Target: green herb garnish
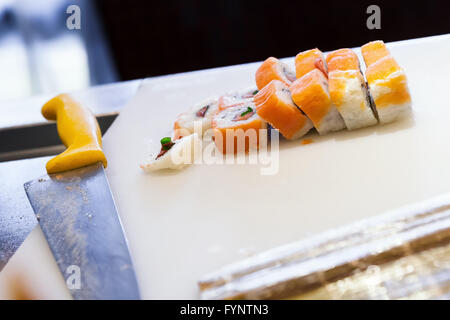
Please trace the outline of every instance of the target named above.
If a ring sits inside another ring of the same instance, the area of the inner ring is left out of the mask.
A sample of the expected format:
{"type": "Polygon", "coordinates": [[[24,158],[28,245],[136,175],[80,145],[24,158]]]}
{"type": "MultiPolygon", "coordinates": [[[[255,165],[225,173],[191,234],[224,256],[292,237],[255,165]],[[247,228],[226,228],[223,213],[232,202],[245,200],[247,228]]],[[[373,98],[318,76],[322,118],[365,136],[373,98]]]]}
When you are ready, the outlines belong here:
{"type": "Polygon", "coordinates": [[[160,140],[161,144],[161,150],[157,156],[156,155],[156,159],[160,158],[162,156],[173,147],[174,144],[176,143],[172,142],[170,137],[165,137],[160,140]]]}
{"type": "Polygon", "coordinates": [[[165,137],[160,140],[162,146],[163,145],[164,145],[171,142],[171,138],[169,137],[165,137]]]}
{"type": "Polygon", "coordinates": [[[241,118],[242,117],[254,111],[253,110],[251,107],[248,107],[247,110],[240,114],[241,118]]]}
{"type": "Polygon", "coordinates": [[[255,95],[260,91],[257,90],[256,89],[253,93],[253,95],[255,95]]]}

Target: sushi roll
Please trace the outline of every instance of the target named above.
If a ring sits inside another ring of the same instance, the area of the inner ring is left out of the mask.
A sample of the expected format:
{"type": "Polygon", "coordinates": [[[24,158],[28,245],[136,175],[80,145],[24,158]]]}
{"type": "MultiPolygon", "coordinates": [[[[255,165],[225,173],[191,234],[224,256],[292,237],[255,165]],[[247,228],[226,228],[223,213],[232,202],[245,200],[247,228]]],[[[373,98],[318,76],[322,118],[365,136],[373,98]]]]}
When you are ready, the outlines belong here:
{"type": "Polygon", "coordinates": [[[174,131],[173,136],[174,140],[178,139],[184,136],[194,133],[194,125],[196,122],[201,124],[202,133],[211,128],[211,121],[212,117],[218,109],[218,98],[209,98],[195,105],[188,111],[181,113],[177,118],[174,124],[174,131]]]}
{"type": "Polygon", "coordinates": [[[326,64],[324,59],[323,54],[319,49],[315,48],[315,49],[308,50],[300,53],[296,55],[295,61],[296,75],[297,79],[300,78],[314,69],[318,69],[323,72],[324,76],[327,77],[327,71],[326,64]]]}
{"type": "Polygon", "coordinates": [[[332,104],[336,106],[344,121],[346,126],[349,130],[375,125],[377,120],[370,105],[370,100],[365,81],[360,71],[359,61],[357,55],[350,49],[341,49],[333,52],[328,55],[326,60],[329,74],[328,75],[329,90],[332,104]]]}
{"type": "Polygon", "coordinates": [[[190,164],[192,164],[200,153],[201,152],[195,152],[196,147],[201,143],[197,133],[196,133],[183,137],[173,142],[170,137],[161,138],[161,149],[158,154],[154,156],[149,160],[139,166],[146,172],[150,172],[165,169],[181,169],[190,164]]]}
{"type": "Polygon", "coordinates": [[[316,68],[295,81],[290,87],[292,99],[297,106],[301,109],[312,122],[314,126],[321,135],[334,131],[337,131],[345,128],[345,124],[341,116],[335,106],[332,104],[328,87],[328,81],[323,72],[316,68]]]}
{"type": "Polygon", "coordinates": [[[256,112],[256,108],[252,101],[242,105],[231,107],[217,113],[212,120],[212,126],[214,133],[214,140],[218,150],[225,154],[225,153],[238,152],[245,152],[258,149],[259,143],[260,129],[267,129],[267,123],[259,117],[256,112]]]}
{"type": "Polygon", "coordinates": [[[273,80],[278,80],[288,85],[289,85],[296,80],[295,73],[290,69],[288,65],[273,57],[268,57],[257,70],[255,76],[256,83],[258,90],[260,90],[273,80]]]}
{"type": "Polygon", "coordinates": [[[218,107],[219,111],[221,111],[225,109],[230,107],[244,104],[253,101],[253,98],[258,91],[255,87],[251,87],[246,89],[235,92],[229,93],[219,97],[218,102],[218,107]]]}
{"type": "Polygon", "coordinates": [[[405,73],[392,56],[382,41],[376,41],[364,45],[361,49],[364,60],[366,64],[366,78],[379,119],[380,123],[389,123],[410,114],[412,102],[407,83],[407,79],[405,73]]]}
{"type": "Polygon", "coordinates": [[[273,127],[279,130],[284,137],[288,139],[297,139],[303,136],[313,127],[312,123],[294,103],[291,97],[291,93],[288,86],[284,83],[277,80],[273,80],[261,90],[257,94],[254,99],[257,114],[266,121],[273,127]]]}

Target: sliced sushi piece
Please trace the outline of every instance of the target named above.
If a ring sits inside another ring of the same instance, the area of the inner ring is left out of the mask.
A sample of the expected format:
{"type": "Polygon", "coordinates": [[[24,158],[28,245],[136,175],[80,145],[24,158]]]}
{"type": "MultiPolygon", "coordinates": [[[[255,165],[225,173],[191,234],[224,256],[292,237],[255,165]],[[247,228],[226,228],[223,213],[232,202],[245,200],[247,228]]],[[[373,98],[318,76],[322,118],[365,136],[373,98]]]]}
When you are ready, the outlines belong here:
{"type": "Polygon", "coordinates": [[[195,152],[195,146],[201,143],[197,133],[196,133],[183,137],[173,142],[170,137],[161,138],[161,149],[158,154],[139,166],[146,172],[150,172],[165,169],[181,169],[188,165],[193,163],[200,153],[201,152],[195,152]]]}
{"type": "Polygon", "coordinates": [[[256,72],[255,77],[256,83],[258,90],[262,89],[264,87],[273,80],[278,80],[283,82],[287,85],[289,85],[296,80],[295,73],[290,69],[288,65],[273,57],[269,57],[261,65],[256,72]]]}
{"type": "Polygon", "coordinates": [[[362,51],[363,57],[367,66],[366,73],[366,78],[380,122],[381,123],[389,123],[410,114],[412,102],[407,83],[407,79],[403,70],[391,55],[381,40],[374,43],[368,43],[362,47],[362,51]]]}
{"type": "Polygon", "coordinates": [[[312,122],[314,126],[321,135],[329,132],[341,130],[345,128],[345,124],[341,116],[335,106],[332,104],[329,92],[327,79],[323,73],[323,72],[318,69],[314,69],[297,80],[290,86],[292,99],[297,106],[303,111],[312,122]]]}
{"type": "Polygon", "coordinates": [[[266,121],[273,127],[279,130],[284,137],[288,139],[297,139],[303,136],[313,127],[312,123],[294,103],[291,97],[291,93],[288,86],[282,82],[277,80],[273,80],[261,90],[257,94],[254,99],[257,114],[266,121]]]}
{"type": "Polygon", "coordinates": [[[323,54],[319,49],[315,48],[310,50],[305,51],[298,54],[295,59],[296,77],[300,78],[314,69],[318,69],[323,72],[324,76],[327,77],[327,71],[326,64],[324,59],[323,54]]]}
{"type": "Polygon", "coordinates": [[[259,145],[259,131],[262,129],[267,129],[267,123],[259,117],[256,112],[256,108],[253,102],[249,102],[242,105],[231,107],[217,113],[212,120],[212,125],[214,133],[214,140],[217,147],[222,153],[230,153],[245,152],[258,149],[259,145]]]}
{"type": "Polygon", "coordinates": [[[188,111],[179,114],[174,124],[174,132],[173,136],[174,140],[178,139],[184,136],[194,133],[194,125],[196,122],[201,124],[202,133],[211,128],[211,121],[212,117],[218,109],[218,99],[214,97],[205,100],[195,105],[188,111]]]}
{"type": "Polygon", "coordinates": [[[336,106],[344,121],[346,126],[350,130],[375,125],[377,120],[370,105],[370,100],[365,81],[360,71],[359,61],[357,55],[350,49],[341,49],[333,52],[328,55],[326,60],[329,74],[328,77],[329,90],[332,103],[336,106]]]}
{"type": "Polygon", "coordinates": [[[255,96],[258,91],[255,87],[250,87],[252,88],[246,88],[246,89],[230,93],[228,93],[224,95],[219,97],[218,103],[218,107],[219,111],[221,111],[225,109],[230,107],[244,104],[253,101],[253,97],[255,96]]]}

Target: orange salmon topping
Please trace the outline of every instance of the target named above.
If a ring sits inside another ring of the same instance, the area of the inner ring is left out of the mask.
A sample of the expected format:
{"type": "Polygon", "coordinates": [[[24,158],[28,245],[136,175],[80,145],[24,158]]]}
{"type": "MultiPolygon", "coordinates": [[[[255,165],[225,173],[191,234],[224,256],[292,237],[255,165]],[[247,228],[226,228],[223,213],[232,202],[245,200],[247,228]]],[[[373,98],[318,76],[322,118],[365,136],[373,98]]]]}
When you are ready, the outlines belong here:
{"type": "Polygon", "coordinates": [[[328,68],[328,72],[330,73],[337,70],[343,71],[350,70],[359,70],[359,62],[358,58],[356,54],[353,50],[349,49],[339,49],[328,54],[326,60],[328,68]]]}
{"type": "Polygon", "coordinates": [[[285,72],[284,68],[280,65],[280,61],[278,59],[273,57],[270,57],[265,60],[257,70],[255,76],[256,83],[258,90],[262,89],[264,87],[273,80],[277,80],[281,81],[287,85],[290,85],[291,81],[285,72]]]}
{"type": "Polygon", "coordinates": [[[329,73],[329,91],[333,104],[337,107],[339,111],[340,107],[343,103],[345,90],[347,85],[347,81],[350,79],[357,78],[359,79],[360,83],[364,83],[363,77],[360,71],[354,70],[349,70],[343,71],[337,70],[329,73]]]}
{"type": "Polygon", "coordinates": [[[378,60],[367,68],[366,75],[369,85],[375,85],[390,88],[387,92],[378,96],[374,95],[374,101],[378,109],[394,104],[401,104],[409,102],[411,99],[407,85],[407,80],[404,73],[393,57],[392,58],[390,55],[378,60]]]}
{"type": "Polygon", "coordinates": [[[317,68],[323,72],[324,76],[327,76],[327,72],[323,58],[323,53],[319,49],[315,48],[315,49],[308,50],[300,53],[296,55],[295,61],[296,75],[297,79],[300,78],[304,75],[317,68]]]}
{"type": "Polygon", "coordinates": [[[387,56],[383,58],[378,60],[374,63],[368,66],[366,70],[366,75],[368,83],[371,84],[376,81],[385,79],[393,73],[401,70],[400,66],[397,63],[394,58],[390,56],[387,56]]]}
{"type": "Polygon", "coordinates": [[[407,84],[407,80],[404,73],[400,73],[398,76],[392,77],[382,84],[379,84],[388,87],[391,89],[389,92],[374,98],[375,103],[378,109],[379,108],[387,107],[391,105],[398,105],[410,102],[411,98],[407,84]]]}
{"type": "Polygon", "coordinates": [[[289,139],[293,136],[308,123],[308,119],[295,105],[289,96],[289,88],[278,81],[274,80],[258,92],[254,99],[257,114],[281,132],[283,136],[289,139]],[[286,97],[286,92],[288,99],[282,97],[286,97]],[[287,90],[284,92],[281,90],[287,90]]]}
{"type": "Polygon", "coordinates": [[[365,62],[368,67],[377,61],[391,54],[390,53],[389,51],[386,47],[383,41],[374,41],[366,44],[361,47],[361,52],[363,56],[365,62]]]}
{"type": "Polygon", "coordinates": [[[294,82],[290,87],[293,101],[306,114],[316,127],[320,126],[321,121],[329,111],[331,105],[331,101],[327,86],[327,81],[322,72],[317,69],[315,69],[294,82]]]}

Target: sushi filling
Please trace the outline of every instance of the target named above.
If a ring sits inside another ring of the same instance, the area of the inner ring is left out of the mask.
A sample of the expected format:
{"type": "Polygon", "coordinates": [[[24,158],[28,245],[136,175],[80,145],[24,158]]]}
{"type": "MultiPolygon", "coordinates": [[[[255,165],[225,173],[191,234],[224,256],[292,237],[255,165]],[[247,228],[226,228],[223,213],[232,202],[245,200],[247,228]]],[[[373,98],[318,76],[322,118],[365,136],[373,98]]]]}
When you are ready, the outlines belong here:
{"type": "Polygon", "coordinates": [[[161,149],[159,153],[156,157],[155,160],[159,159],[161,157],[165,154],[172,148],[175,143],[171,141],[171,138],[169,137],[165,137],[160,140],[161,144],[161,149]]]}
{"type": "Polygon", "coordinates": [[[252,117],[255,113],[255,111],[250,107],[248,107],[246,111],[242,112],[242,113],[235,116],[232,120],[233,121],[242,121],[247,120],[252,117]]]}
{"type": "Polygon", "coordinates": [[[182,137],[194,133],[196,123],[200,123],[202,132],[204,132],[211,128],[211,119],[215,112],[218,108],[218,98],[210,98],[205,100],[200,103],[196,104],[188,111],[179,114],[174,124],[173,140],[177,140],[182,137]]]}
{"type": "Polygon", "coordinates": [[[224,110],[215,116],[216,128],[234,127],[238,126],[243,123],[248,123],[253,121],[258,117],[256,113],[256,109],[253,103],[249,102],[239,106],[235,106],[224,110]]]}
{"type": "Polygon", "coordinates": [[[317,58],[314,63],[314,66],[321,71],[326,78],[328,78],[328,75],[325,64],[322,58],[317,58]]]}
{"type": "Polygon", "coordinates": [[[196,112],[196,116],[199,117],[204,118],[210,106],[208,105],[207,105],[203,107],[196,112]]]}
{"type": "Polygon", "coordinates": [[[291,82],[295,81],[296,79],[295,73],[289,69],[289,67],[283,63],[281,63],[282,67],[282,71],[285,77],[291,82]]]}

